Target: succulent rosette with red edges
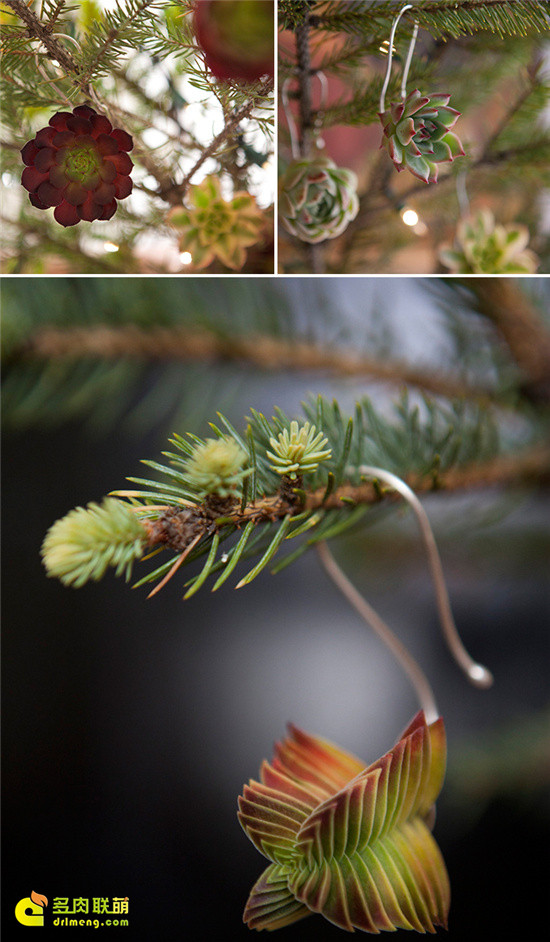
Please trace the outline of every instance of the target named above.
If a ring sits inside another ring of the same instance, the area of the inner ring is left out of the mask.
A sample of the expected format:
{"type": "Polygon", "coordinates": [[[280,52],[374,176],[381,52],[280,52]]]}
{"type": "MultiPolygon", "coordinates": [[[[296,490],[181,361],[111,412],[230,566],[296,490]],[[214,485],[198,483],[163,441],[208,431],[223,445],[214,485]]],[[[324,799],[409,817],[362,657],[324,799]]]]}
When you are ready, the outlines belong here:
{"type": "Polygon", "coordinates": [[[133,147],[132,137],[123,129],[114,129],[107,117],[98,113],[88,105],[79,105],[72,112],[59,112],[52,116],[47,127],[40,129],[34,139],[25,144],[21,152],[24,165],[21,182],[28,192],[31,205],[44,210],[54,206],[54,219],[65,228],[83,221],[108,220],[117,210],[117,201],[126,198],[132,191],[131,171],[133,163],[128,153],[133,147]]]}
{"type": "Polygon", "coordinates": [[[384,129],[380,147],[386,147],[399,173],[407,167],[413,175],[427,183],[438,181],[438,164],[453,161],[456,157],[465,155],[460,139],[451,130],[461,113],[447,105],[451,95],[438,93],[425,95],[415,88],[401,101],[392,103],[386,111],[378,113],[384,129]]]}

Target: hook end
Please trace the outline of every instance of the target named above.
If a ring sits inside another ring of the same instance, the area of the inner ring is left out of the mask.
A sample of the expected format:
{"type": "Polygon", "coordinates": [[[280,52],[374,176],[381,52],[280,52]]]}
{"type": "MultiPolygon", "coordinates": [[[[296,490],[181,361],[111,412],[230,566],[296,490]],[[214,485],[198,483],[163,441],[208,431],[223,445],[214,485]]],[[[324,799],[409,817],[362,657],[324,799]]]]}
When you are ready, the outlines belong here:
{"type": "Polygon", "coordinates": [[[493,685],[494,681],[493,674],[481,664],[474,664],[468,669],[467,674],[470,681],[474,686],[483,689],[488,689],[493,685]]]}

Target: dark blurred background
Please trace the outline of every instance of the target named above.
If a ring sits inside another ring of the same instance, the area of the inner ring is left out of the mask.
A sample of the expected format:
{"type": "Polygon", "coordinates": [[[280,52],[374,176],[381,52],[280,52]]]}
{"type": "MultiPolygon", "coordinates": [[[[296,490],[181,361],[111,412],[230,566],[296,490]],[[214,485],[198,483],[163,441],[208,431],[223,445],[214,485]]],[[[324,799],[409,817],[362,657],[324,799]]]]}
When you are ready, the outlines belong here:
{"type": "MultiPolygon", "coordinates": [[[[13,919],[15,902],[35,891],[49,898],[61,898],[129,897],[127,937],[134,939],[246,939],[251,933],[240,921],[247,895],[266,863],[241,831],[236,815],[236,797],[291,721],[371,761],[389,749],[419,706],[401,670],[326,579],[313,551],[276,577],[267,572],[237,593],[229,583],[213,595],[206,588],[184,603],[181,575],[148,602],[146,588],[134,590],[112,576],[75,592],[46,577],[38,555],[45,532],[58,516],[123,485],[127,475],[141,473],[139,459],[159,456],[171,426],[152,423],[140,431],[123,420],[91,427],[84,416],[59,424],[42,422],[18,428],[8,415],[3,438],[4,938],[9,942],[27,931],[13,919]]],[[[433,685],[449,738],[449,771],[438,809],[435,835],[447,863],[453,892],[448,936],[452,942],[493,937],[538,938],[545,923],[549,826],[548,616],[549,504],[546,492],[534,488],[509,495],[490,489],[467,495],[435,495],[425,500],[439,541],[457,623],[469,652],[494,672],[495,686],[484,693],[469,686],[450,658],[439,633],[432,591],[413,521],[399,510],[363,531],[334,541],[332,549],[345,570],[419,659],[433,685]]],[[[338,395],[345,409],[365,391],[382,404],[393,394],[368,382],[280,372],[266,375],[244,364],[204,365],[202,381],[221,396],[205,417],[193,397],[196,369],[179,368],[195,411],[191,430],[204,434],[218,407],[241,429],[250,405],[270,415],[277,404],[295,415],[308,392],[338,395]]],[[[385,330],[400,323],[401,356],[418,360],[418,317],[422,322],[422,355],[441,364],[441,317],[436,302],[409,280],[359,281],[322,288],[351,333],[362,318],[375,333],[380,311],[373,298],[386,297],[385,330]]],[[[342,933],[317,915],[279,932],[285,940],[334,940],[342,933]]],[[[299,320],[311,298],[310,320],[319,315],[313,281],[279,287],[299,320]]],[[[137,389],[151,389],[163,367],[145,369],[137,389]]]]}

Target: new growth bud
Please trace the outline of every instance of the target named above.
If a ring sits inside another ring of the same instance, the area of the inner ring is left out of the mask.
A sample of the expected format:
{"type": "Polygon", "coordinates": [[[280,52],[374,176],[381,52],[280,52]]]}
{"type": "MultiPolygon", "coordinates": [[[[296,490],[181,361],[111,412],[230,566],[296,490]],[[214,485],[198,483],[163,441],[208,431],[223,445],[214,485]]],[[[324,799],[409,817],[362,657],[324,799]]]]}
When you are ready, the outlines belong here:
{"type": "Polygon", "coordinates": [[[185,469],[188,481],[196,491],[198,495],[203,497],[214,494],[221,497],[233,495],[246,476],[252,473],[252,469],[243,467],[248,461],[248,455],[231,435],[214,439],[207,439],[204,443],[198,444],[186,464],[185,469]]]}
{"type": "Polygon", "coordinates": [[[109,566],[115,568],[117,576],[124,572],[127,580],[130,576],[133,562],[140,557],[147,542],[146,531],[128,505],[113,498],[105,498],[101,505],[91,502],[86,508],[77,507],[53,524],[45,536],[41,551],[43,562],[49,576],[59,578],[62,583],[77,588],[91,580],[99,581],[109,566]]]}
{"type": "Polygon", "coordinates": [[[297,421],[292,421],[289,429],[285,429],[279,434],[278,439],[270,438],[270,445],[273,450],[266,453],[272,467],[279,475],[288,475],[293,481],[299,474],[315,471],[319,462],[331,457],[331,450],[322,448],[327,444],[327,440],[320,431],[316,435],[316,427],[307,422],[300,428],[297,421]]]}

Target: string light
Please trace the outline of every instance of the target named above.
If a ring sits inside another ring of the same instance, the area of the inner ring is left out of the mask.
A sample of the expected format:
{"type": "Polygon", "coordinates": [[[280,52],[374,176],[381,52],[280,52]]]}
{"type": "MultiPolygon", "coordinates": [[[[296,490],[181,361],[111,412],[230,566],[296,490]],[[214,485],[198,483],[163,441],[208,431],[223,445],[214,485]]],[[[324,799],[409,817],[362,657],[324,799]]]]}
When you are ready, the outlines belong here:
{"type": "Polygon", "coordinates": [[[106,253],[114,253],[119,251],[119,246],[111,241],[107,241],[103,243],[103,248],[106,253]]]}
{"type": "Polygon", "coordinates": [[[419,217],[415,210],[408,208],[404,208],[401,212],[401,217],[405,225],[411,227],[415,227],[419,221],[419,217]]]}
{"type": "Polygon", "coordinates": [[[186,251],[182,252],[181,252],[179,256],[180,260],[183,265],[190,265],[192,262],[192,256],[190,252],[186,251]]]}
{"type": "Polygon", "coordinates": [[[427,233],[428,229],[427,225],[421,220],[417,212],[409,206],[402,206],[399,211],[402,220],[405,225],[412,229],[415,234],[419,236],[423,236],[427,233]]]}

